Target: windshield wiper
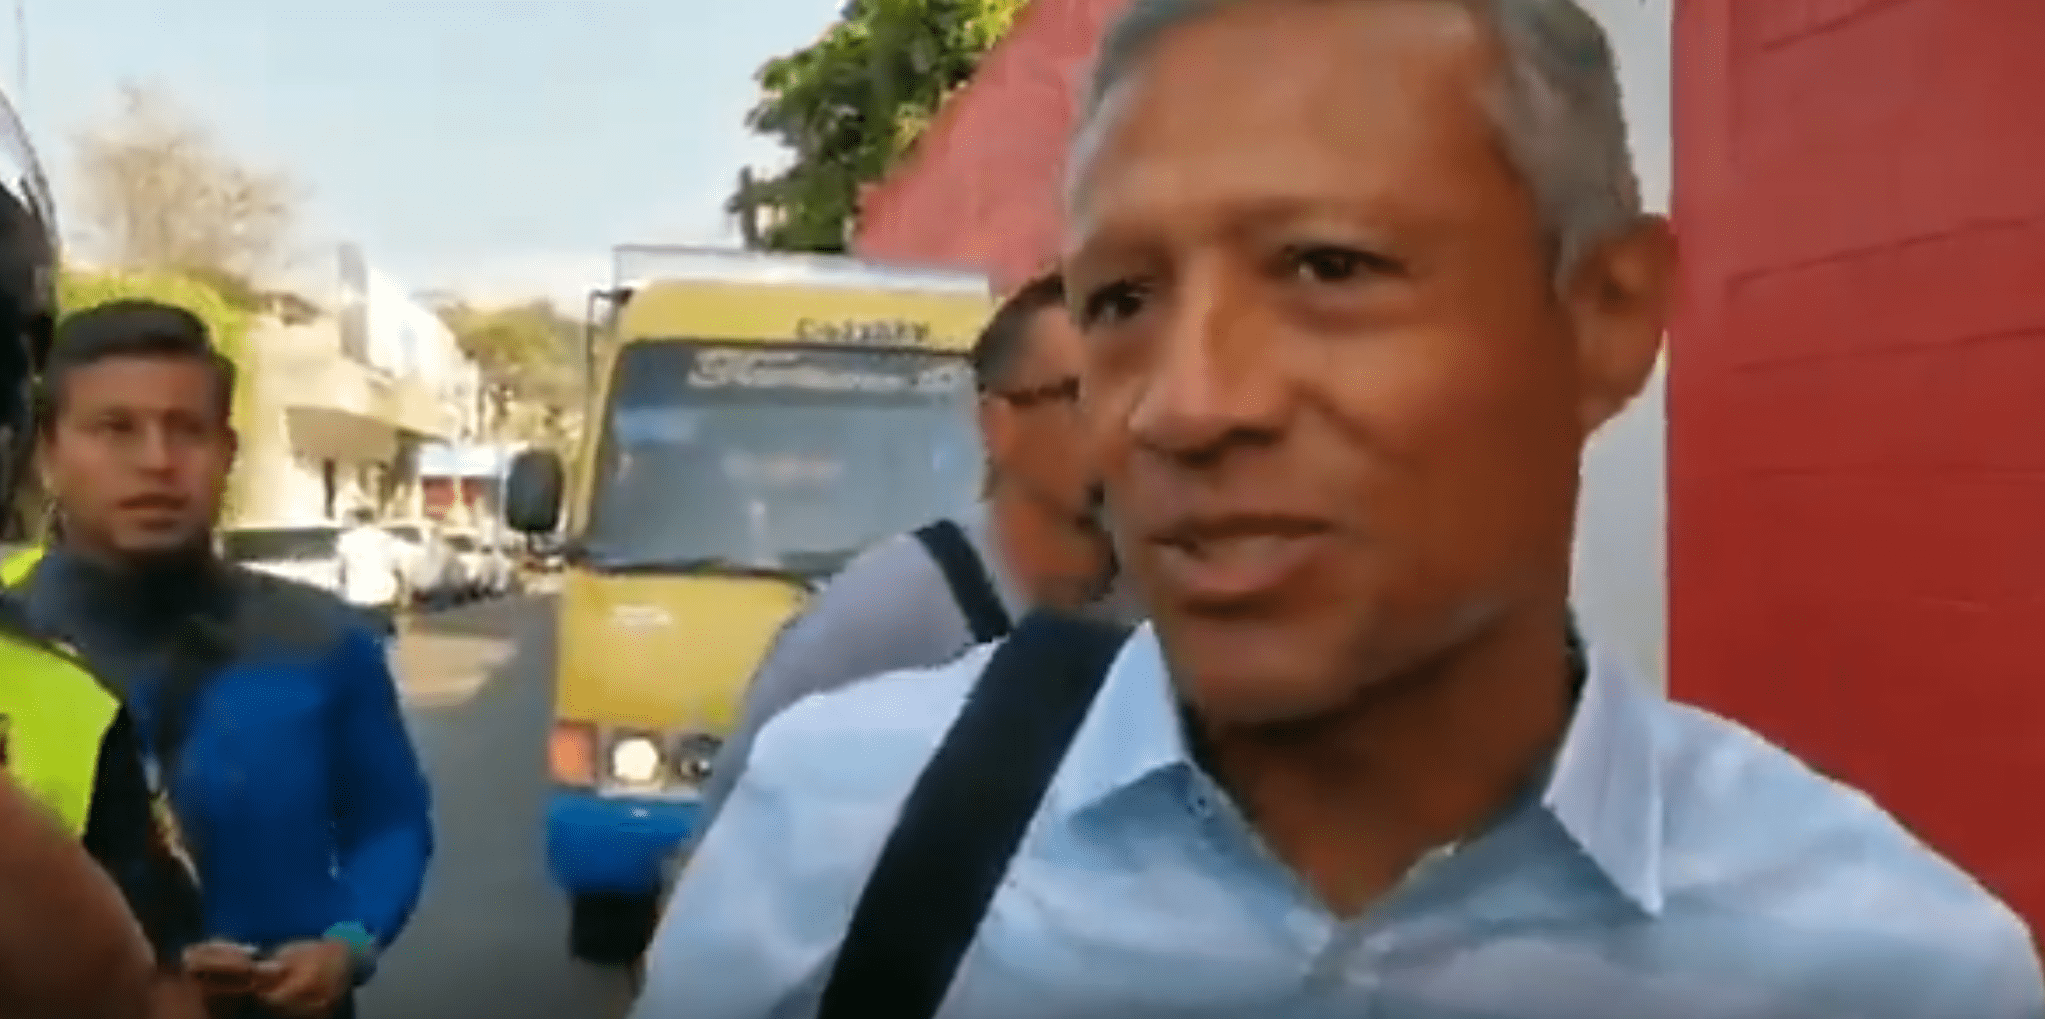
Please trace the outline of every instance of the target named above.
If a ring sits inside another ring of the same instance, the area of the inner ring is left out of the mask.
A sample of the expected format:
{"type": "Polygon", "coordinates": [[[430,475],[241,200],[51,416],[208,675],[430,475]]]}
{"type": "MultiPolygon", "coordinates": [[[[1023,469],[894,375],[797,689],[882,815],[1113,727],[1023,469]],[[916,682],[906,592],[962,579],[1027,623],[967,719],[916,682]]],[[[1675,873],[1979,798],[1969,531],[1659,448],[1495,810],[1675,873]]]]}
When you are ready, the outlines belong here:
{"type": "Polygon", "coordinates": [[[857,548],[836,550],[796,550],[783,553],[782,560],[788,569],[816,581],[827,579],[843,569],[857,554],[857,548]]]}
{"type": "Polygon", "coordinates": [[[588,558],[587,565],[600,572],[630,574],[661,573],[767,579],[780,580],[807,586],[811,579],[802,573],[783,566],[754,563],[726,556],[712,556],[677,558],[624,558],[612,559],[593,554],[588,558]]]}

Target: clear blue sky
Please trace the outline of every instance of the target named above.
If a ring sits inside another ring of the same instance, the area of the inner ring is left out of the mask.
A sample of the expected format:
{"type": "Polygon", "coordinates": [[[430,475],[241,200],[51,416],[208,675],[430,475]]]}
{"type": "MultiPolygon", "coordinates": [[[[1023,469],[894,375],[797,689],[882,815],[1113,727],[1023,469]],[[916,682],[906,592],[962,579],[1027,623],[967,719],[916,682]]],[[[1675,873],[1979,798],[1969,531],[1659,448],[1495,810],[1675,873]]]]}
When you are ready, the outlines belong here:
{"type": "MultiPolygon", "coordinates": [[[[726,227],[719,208],[742,163],[771,164],[781,158],[772,143],[747,135],[741,118],[758,93],[751,74],[764,59],[811,42],[835,14],[836,0],[22,0],[31,49],[21,106],[64,204],[74,160],[70,138],[111,109],[124,79],[159,86],[248,162],[289,170],[309,188],[311,237],[358,239],[374,263],[416,287],[453,286],[496,296],[531,290],[572,293],[605,275],[607,245],[622,241],[719,241],[726,227]]],[[[12,0],[0,0],[0,82],[19,89],[12,0]]]]}
{"type": "MultiPolygon", "coordinates": [[[[32,48],[21,105],[64,202],[73,161],[70,138],[111,109],[124,79],[159,86],[248,162],[289,170],[310,190],[308,240],[355,239],[374,263],[416,288],[451,287],[488,300],[538,292],[566,299],[607,276],[606,249],[621,241],[718,241],[730,238],[720,207],[741,165],[778,162],[776,146],[746,133],[741,118],[758,94],[751,75],[763,60],[811,42],[835,15],[838,0],[0,0],[0,83],[18,89],[12,4],[21,3],[32,48]]],[[[1589,0],[1619,44],[1643,175],[1657,200],[1667,181],[1667,0],[1589,0]]]]}

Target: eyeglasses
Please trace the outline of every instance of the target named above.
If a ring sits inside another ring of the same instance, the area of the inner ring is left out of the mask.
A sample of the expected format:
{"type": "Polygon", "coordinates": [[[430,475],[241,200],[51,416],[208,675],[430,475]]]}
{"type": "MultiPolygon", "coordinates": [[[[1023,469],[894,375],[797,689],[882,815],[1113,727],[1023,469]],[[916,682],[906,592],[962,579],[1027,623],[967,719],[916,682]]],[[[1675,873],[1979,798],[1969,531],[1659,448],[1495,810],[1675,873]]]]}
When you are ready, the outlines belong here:
{"type": "Polygon", "coordinates": [[[1074,402],[1079,398],[1080,380],[1075,376],[1069,376],[1058,380],[1036,386],[1012,390],[991,391],[991,395],[998,397],[1019,408],[1027,408],[1044,404],[1074,402]]]}

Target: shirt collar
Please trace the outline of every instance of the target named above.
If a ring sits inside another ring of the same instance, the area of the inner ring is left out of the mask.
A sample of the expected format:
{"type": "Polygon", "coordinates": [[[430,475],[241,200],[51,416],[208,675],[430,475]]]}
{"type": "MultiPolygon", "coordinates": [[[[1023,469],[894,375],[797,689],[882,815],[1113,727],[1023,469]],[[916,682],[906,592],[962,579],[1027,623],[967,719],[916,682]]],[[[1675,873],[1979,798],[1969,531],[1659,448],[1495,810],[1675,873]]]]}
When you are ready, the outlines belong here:
{"type": "Polygon", "coordinates": [[[1648,915],[1658,914],[1664,905],[1661,854],[1664,808],[1655,735],[1658,724],[1655,708],[1662,702],[1612,659],[1592,649],[1588,677],[1540,802],[1620,893],[1648,915]]]}
{"type": "MultiPolygon", "coordinates": [[[[1593,652],[1587,679],[1539,802],[1619,893],[1649,916],[1658,913],[1664,904],[1660,854],[1663,808],[1654,742],[1656,698],[1614,662],[1593,652]]],[[[1138,627],[1117,656],[1090,713],[1079,730],[1051,796],[1051,809],[1069,816],[1092,810],[1157,774],[1193,766],[1161,647],[1151,623],[1138,627]]]]}

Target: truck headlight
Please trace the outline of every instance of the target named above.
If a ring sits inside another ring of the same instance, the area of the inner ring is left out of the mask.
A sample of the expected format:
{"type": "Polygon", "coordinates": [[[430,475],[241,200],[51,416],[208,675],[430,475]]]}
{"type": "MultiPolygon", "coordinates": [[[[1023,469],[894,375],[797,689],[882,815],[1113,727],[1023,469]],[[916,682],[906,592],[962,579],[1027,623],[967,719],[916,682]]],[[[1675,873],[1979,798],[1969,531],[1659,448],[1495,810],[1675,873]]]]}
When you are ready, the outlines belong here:
{"type": "Polygon", "coordinates": [[[708,779],[714,760],[721,749],[722,741],[716,737],[708,734],[696,733],[683,736],[676,740],[671,756],[673,771],[678,782],[687,785],[700,785],[708,779]]]}
{"type": "Polygon", "coordinates": [[[618,740],[612,747],[609,761],[612,778],[619,782],[634,785],[651,785],[659,779],[661,774],[662,756],[658,746],[652,740],[642,737],[628,737],[618,740]]]}

